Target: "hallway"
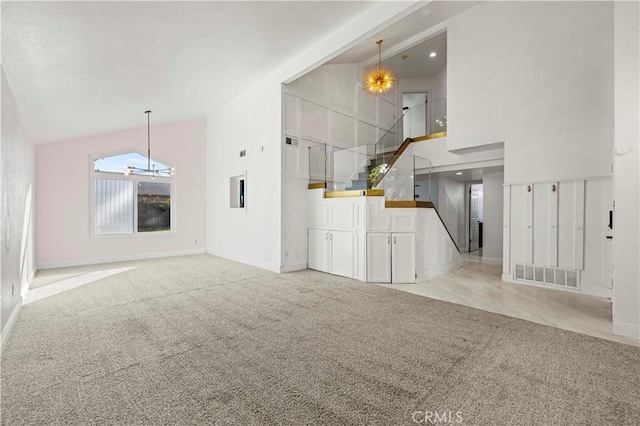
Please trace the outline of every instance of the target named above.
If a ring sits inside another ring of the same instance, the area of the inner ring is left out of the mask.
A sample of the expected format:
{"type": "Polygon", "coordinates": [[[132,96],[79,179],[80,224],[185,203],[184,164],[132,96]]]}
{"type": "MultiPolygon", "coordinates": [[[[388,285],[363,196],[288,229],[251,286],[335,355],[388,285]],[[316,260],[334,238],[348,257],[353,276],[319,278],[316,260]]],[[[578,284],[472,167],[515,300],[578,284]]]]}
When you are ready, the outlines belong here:
{"type": "Polygon", "coordinates": [[[379,284],[381,286],[483,310],[575,332],[631,345],[640,346],[640,341],[612,334],[611,302],[607,299],[571,292],[506,282],[501,280],[502,265],[494,261],[483,261],[480,250],[470,253],[463,253],[463,266],[459,269],[427,281],[415,284],[379,284]]]}

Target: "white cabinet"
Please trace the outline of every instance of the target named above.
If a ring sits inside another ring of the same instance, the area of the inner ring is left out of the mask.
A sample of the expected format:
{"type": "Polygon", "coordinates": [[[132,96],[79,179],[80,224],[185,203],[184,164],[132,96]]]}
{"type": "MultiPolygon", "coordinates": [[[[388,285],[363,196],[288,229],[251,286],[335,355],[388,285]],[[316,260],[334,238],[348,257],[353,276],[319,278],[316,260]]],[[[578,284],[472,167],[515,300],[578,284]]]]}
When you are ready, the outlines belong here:
{"type": "Polygon", "coordinates": [[[416,279],[416,258],[415,237],[415,233],[367,233],[367,282],[392,283],[415,283],[416,279]]]}
{"type": "Polygon", "coordinates": [[[416,283],[416,258],[415,237],[415,233],[392,233],[392,240],[391,260],[392,268],[392,283],[416,283]]]}
{"type": "Polygon", "coordinates": [[[352,232],[309,229],[309,245],[308,268],[343,276],[350,278],[354,278],[355,274],[354,242],[356,234],[352,232]]]}
{"type": "Polygon", "coordinates": [[[367,233],[366,240],[367,249],[366,252],[367,275],[366,282],[387,283],[391,282],[391,233],[367,233]]]}
{"type": "Polygon", "coordinates": [[[325,230],[309,229],[309,241],[308,264],[308,268],[324,272],[328,272],[329,266],[328,268],[329,262],[328,237],[329,231],[325,230]]]}

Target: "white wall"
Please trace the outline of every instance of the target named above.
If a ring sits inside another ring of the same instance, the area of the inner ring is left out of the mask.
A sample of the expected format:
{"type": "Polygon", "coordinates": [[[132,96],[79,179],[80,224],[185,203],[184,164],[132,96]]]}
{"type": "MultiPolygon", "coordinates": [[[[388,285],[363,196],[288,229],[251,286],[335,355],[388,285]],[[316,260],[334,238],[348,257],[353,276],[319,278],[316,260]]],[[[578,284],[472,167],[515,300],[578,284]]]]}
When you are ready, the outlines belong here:
{"type": "Polygon", "coordinates": [[[429,159],[434,168],[438,171],[459,170],[481,167],[499,166],[504,164],[504,149],[500,148],[476,152],[471,152],[462,154],[458,154],[448,151],[447,142],[447,138],[439,138],[435,139],[412,143],[408,149],[411,154],[424,158],[429,159]]]}
{"type": "Polygon", "coordinates": [[[430,176],[426,174],[416,175],[415,182],[416,186],[415,189],[415,193],[418,197],[415,199],[418,201],[430,201],[436,205],[436,209],[439,201],[439,180],[437,175],[433,174],[429,177],[430,176]]]}
{"type": "Polygon", "coordinates": [[[438,193],[439,197],[438,210],[450,233],[457,245],[460,251],[464,251],[466,246],[465,235],[465,184],[449,178],[439,177],[439,189],[438,193]]]}
{"type": "Polygon", "coordinates": [[[2,346],[15,319],[35,271],[34,260],[34,217],[33,213],[34,203],[34,166],[35,160],[33,147],[21,123],[19,108],[3,69],[0,67],[2,96],[1,127],[2,131],[0,152],[1,160],[1,200],[2,216],[0,232],[1,252],[0,281],[1,309],[1,330],[2,336],[0,347],[2,346]]]}
{"type": "Polygon", "coordinates": [[[207,250],[211,253],[276,271],[284,271],[302,268],[306,261],[306,221],[304,192],[306,188],[297,180],[286,180],[282,169],[285,156],[291,155],[285,151],[283,132],[284,124],[282,83],[289,83],[326,62],[333,57],[362,41],[370,35],[418,9],[422,5],[415,3],[382,2],[370,8],[355,19],[290,60],[226,104],[211,112],[208,117],[207,162],[212,165],[207,170],[208,197],[207,202],[207,250]],[[228,182],[228,175],[238,169],[247,170],[247,208],[244,212],[233,211],[226,207],[228,182]],[[247,149],[247,157],[241,162],[238,156],[239,149],[247,149]]]}
{"type": "Polygon", "coordinates": [[[207,202],[207,251],[212,254],[275,271],[280,271],[281,162],[280,137],[281,112],[280,108],[281,88],[279,83],[274,81],[262,81],[207,118],[208,166],[207,171],[208,193],[207,202]],[[246,172],[245,201],[247,209],[232,209],[229,204],[229,179],[239,172],[246,172]],[[245,158],[238,155],[242,149],[246,151],[245,158]]]}
{"type": "MultiPolygon", "coordinates": [[[[194,120],[151,127],[151,156],[168,162],[176,168],[174,197],[171,203],[176,222],[171,226],[176,232],[170,235],[138,235],[91,237],[90,223],[91,205],[91,157],[146,150],[147,126],[133,130],[37,146],[36,152],[37,182],[36,198],[38,207],[36,217],[38,267],[54,267],[177,254],[205,252],[206,227],[205,217],[206,179],[206,123],[204,119],[194,120]]],[[[141,122],[145,119],[141,112],[141,122]]]]}
{"type": "Polygon", "coordinates": [[[483,193],[484,197],[483,210],[483,258],[498,260],[502,261],[503,255],[503,192],[504,172],[485,172],[483,175],[483,193]]]}
{"type": "Polygon", "coordinates": [[[614,184],[615,198],[614,249],[613,328],[615,333],[640,338],[640,231],[638,222],[640,207],[639,169],[640,133],[639,128],[640,104],[639,93],[640,57],[639,6],[637,2],[615,2],[615,46],[614,50],[615,82],[615,173],[614,184]]]}
{"type": "Polygon", "coordinates": [[[505,141],[505,181],[520,182],[607,176],[611,174],[611,128],[613,124],[613,2],[484,2],[451,20],[448,26],[448,78],[447,87],[448,109],[448,144],[451,150],[505,141]]]}

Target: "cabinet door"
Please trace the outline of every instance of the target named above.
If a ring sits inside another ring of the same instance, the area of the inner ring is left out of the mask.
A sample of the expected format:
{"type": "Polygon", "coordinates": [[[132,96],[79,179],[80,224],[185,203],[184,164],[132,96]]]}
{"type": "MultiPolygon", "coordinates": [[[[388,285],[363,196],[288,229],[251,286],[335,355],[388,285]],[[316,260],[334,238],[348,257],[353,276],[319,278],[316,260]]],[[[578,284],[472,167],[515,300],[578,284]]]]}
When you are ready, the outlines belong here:
{"type": "Polygon", "coordinates": [[[330,251],[330,267],[329,272],[338,275],[353,278],[355,269],[354,244],[355,234],[351,232],[331,231],[329,235],[330,251]]]}
{"type": "Polygon", "coordinates": [[[416,267],[415,244],[415,233],[392,233],[392,283],[416,283],[416,267]]]}
{"type": "Polygon", "coordinates": [[[391,282],[391,233],[367,233],[366,256],[367,273],[366,282],[387,283],[391,282]]]}
{"type": "Polygon", "coordinates": [[[308,263],[308,268],[324,272],[328,272],[328,264],[329,256],[328,258],[329,248],[328,239],[329,231],[325,230],[309,229],[309,240],[308,263]]]}

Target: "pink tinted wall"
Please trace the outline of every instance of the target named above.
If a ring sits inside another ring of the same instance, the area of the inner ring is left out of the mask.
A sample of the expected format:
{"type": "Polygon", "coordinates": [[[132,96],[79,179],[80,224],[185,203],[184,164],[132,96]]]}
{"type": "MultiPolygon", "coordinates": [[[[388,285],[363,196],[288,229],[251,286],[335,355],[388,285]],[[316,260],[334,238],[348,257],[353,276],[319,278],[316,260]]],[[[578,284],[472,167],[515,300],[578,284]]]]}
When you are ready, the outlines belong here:
{"type": "Polygon", "coordinates": [[[151,234],[96,237],[91,237],[91,156],[102,156],[135,151],[146,153],[147,127],[126,131],[37,146],[36,152],[36,260],[39,268],[87,264],[141,258],[205,252],[206,246],[206,119],[151,126],[151,156],[167,162],[176,168],[174,195],[172,201],[174,234],[151,234]]]}

